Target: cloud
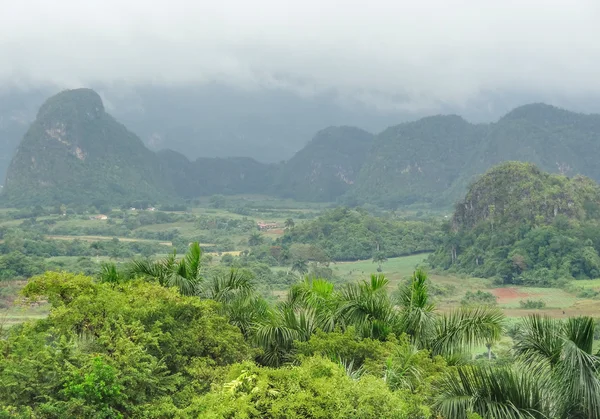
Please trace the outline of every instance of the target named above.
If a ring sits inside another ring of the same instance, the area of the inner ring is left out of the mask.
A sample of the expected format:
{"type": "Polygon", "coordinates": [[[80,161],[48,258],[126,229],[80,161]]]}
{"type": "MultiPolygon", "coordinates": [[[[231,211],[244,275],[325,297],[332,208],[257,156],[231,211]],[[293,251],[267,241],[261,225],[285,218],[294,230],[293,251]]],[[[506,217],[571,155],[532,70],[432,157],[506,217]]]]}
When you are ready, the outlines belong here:
{"type": "Polygon", "coordinates": [[[276,86],[308,94],[334,89],[361,100],[418,109],[444,104],[462,106],[477,98],[483,92],[526,90],[546,95],[570,96],[600,94],[600,85],[597,81],[600,68],[600,4],[595,0],[423,0],[419,1],[383,0],[226,0],[216,1],[168,0],[145,1],[137,0],[19,0],[4,6],[0,19],[0,81],[24,80],[79,86],[93,82],[180,83],[219,81],[247,88],[276,86]]]}

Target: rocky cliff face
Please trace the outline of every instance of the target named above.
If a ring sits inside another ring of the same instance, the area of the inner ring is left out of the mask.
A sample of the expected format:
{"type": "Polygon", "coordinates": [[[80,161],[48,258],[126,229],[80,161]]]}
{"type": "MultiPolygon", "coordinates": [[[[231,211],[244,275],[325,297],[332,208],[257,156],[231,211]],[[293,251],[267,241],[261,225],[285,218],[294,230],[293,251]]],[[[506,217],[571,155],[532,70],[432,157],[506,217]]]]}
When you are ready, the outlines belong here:
{"type": "Polygon", "coordinates": [[[157,156],[145,147],[141,140],[106,113],[100,96],[90,89],[78,89],[59,93],[46,101],[18,147],[9,167],[4,190],[4,199],[14,205],[67,202],[83,203],[100,200],[114,203],[138,199],[157,199],[168,195],[168,182],[157,169],[159,165],[157,156]]]}

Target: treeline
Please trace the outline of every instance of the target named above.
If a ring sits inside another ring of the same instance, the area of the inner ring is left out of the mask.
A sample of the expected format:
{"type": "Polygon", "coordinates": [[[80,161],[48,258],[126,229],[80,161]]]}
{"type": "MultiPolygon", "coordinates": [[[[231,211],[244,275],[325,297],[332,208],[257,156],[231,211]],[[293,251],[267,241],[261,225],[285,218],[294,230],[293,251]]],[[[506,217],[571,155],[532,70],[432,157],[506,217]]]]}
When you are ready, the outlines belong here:
{"type": "Polygon", "coordinates": [[[432,268],[467,274],[476,277],[496,278],[498,283],[551,287],[573,279],[594,279],[600,277],[600,225],[596,222],[583,222],[571,221],[563,216],[557,216],[551,224],[538,226],[523,222],[511,228],[498,228],[492,231],[490,224],[482,224],[473,230],[460,232],[448,232],[441,247],[427,261],[432,268]]]}
{"type": "Polygon", "coordinates": [[[135,260],[126,272],[108,264],[97,278],[65,273],[47,273],[31,280],[22,292],[27,301],[48,300],[52,306],[49,318],[16,326],[4,332],[0,344],[0,411],[4,416],[60,418],[64,417],[271,418],[397,418],[425,419],[441,418],[595,418],[600,416],[600,382],[596,368],[600,358],[592,353],[595,323],[589,317],[558,321],[532,315],[510,331],[515,346],[498,356],[491,350],[503,335],[504,319],[498,309],[488,306],[466,306],[445,314],[437,311],[429,296],[429,280],[420,270],[391,297],[386,279],[382,275],[340,288],[325,280],[308,278],[293,285],[284,300],[271,305],[255,293],[252,279],[244,271],[234,270],[203,274],[200,247],[195,243],[182,259],[171,257],[160,261],[135,260]],[[464,355],[483,343],[490,348],[486,355],[476,360],[464,355]]]}
{"type": "Polygon", "coordinates": [[[288,229],[280,242],[282,246],[287,247],[297,244],[305,244],[312,245],[327,253],[332,261],[347,261],[373,258],[376,253],[381,253],[386,257],[395,257],[436,250],[441,242],[442,231],[440,223],[434,220],[422,221],[409,221],[396,218],[392,215],[377,217],[360,208],[352,209],[342,207],[328,211],[315,219],[303,223],[288,229]]]}

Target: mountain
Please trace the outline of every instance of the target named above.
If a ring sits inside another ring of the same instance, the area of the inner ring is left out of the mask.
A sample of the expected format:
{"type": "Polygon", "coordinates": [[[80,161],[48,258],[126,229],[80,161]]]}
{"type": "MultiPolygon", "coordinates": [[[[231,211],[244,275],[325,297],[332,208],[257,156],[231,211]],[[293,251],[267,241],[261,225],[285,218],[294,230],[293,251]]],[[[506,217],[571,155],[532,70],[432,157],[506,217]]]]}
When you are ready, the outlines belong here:
{"type": "Polygon", "coordinates": [[[495,277],[501,283],[525,283],[530,285],[547,286],[560,278],[597,278],[600,274],[600,187],[594,180],[581,176],[570,177],[544,172],[531,163],[515,162],[505,162],[489,170],[469,187],[465,197],[457,204],[452,218],[447,226],[443,245],[428,260],[433,269],[443,269],[478,277],[495,277]]]}
{"type": "Polygon", "coordinates": [[[363,164],[367,154],[372,146],[373,135],[356,127],[341,126],[343,127],[332,127],[319,131],[309,143],[282,166],[274,182],[273,190],[279,195],[302,201],[319,201],[330,202],[335,200],[351,189],[363,164]]]}
{"type": "Polygon", "coordinates": [[[372,147],[358,176],[355,188],[349,194],[355,202],[372,202],[391,207],[418,202],[429,202],[438,203],[464,169],[465,163],[472,158],[473,151],[486,134],[485,126],[471,124],[456,115],[427,117],[414,122],[406,123],[391,127],[376,136],[372,147]]]}
{"type": "Polygon", "coordinates": [[[6,171],[18,145],[33,120],[40,106],[50,94],[48,88],[40,88],[23,90],[13,86],[4,86],[0,88],[0,186],[4,181],[6,171]]]}
{"type": "Polygon", "coordinates": [[[265,194],[269,189],[276,170],[275,165],[266,165],[248,157],[230,158],[199,158],[192,162],[181,154],[171,150],[162,150],[156,153],[161,163],[161,171],[166,179],[171,183],[173,192],[178,196],[186,199],[217,194],[244,194],[248,193],[265,194]]]}
{"type": "Polygon", "coordinates": [[[201,158],[191,161],[185,156],[172,150],[164,150],[156,153],[148,149],[141,140],[106,112],[101,97],[92,89],[76,89],[62,92],[48,99],[40,108],[36,118],[24,136],[10,164],[2,197],[4,203],[13,206],[58,204],[62,203],[96,205],[108,203],[113,205],[137,201],[154,202],[216,194],[265,193],[269,190],[277,168],[246,157],[234,158],[201,158]]]}
{"type": "Polygon", "coordinates": [[[600,167],[595,163],[600,153],[600,115],[588,115],[575,113],[544,104],[531,104],[514,109],[497,122],[489,124],[471,124],[457,116],[434,116],[389,128],[376,136],[373,147],[361,170],[354,188],[347,196],[352,202],[374,202],[389,207],[416,202],[427,202],[437,205],[450,205],[458,200],[472,180],[492,166],[505,161],[524,161],[534,163],[546,171],[571,175],[582,174],[600,181],[600,167]]]}
{"type": "Polygon", "coordinates": [[[546,171],[571,175],[582,174],[600,181],[600,168],[596,163],[600,150],[600,115],[579,114],[542,104],[527,105],[515,109],[493,124],[472,124],[457,115],[433,116],[391,127],[375,136],[358,128],[346,126],[330,127],[319,131],[308,144],[286,162],[267,164],[248,157],[198,158],[171,150],[151,151],[140,139],[107,113],[100,95],[88,88],[60,92],[45,102],[21,142],[11,162],[2,196],[4,204],[17,206],[39,204],[108,202],[112,204],[142,200],[152,202],[217,194],[266,194],[306,201],[340,201],[355,205],[370,203],[392,208],[413,203],[448,206],[457,201],[472,182],[488,169],[498,163],[511,160],[533,162],[546,171]]]}
{"type": "Polygon", "coordinates": [[[90,203],[103,200],[113,203],[134,200],[156,200],[169,196],[169,183],[162,176],[158,157],[144,146],[141,140],[106,113],[100,96],[91,89],[77,89],[60,93],[47,100],[40,108],[36,118],[23,138],[10,164],[3,193],[5,202],[16,206],[46,203],[90,203]]]}

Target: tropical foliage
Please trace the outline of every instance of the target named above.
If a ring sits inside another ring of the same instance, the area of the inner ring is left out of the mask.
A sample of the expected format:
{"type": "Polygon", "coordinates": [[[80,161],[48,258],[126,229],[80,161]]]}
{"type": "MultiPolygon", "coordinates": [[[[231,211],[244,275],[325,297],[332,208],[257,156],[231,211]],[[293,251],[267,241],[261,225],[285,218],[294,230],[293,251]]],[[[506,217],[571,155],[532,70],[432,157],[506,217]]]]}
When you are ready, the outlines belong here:
{"type": "Polygon", "coordinates": [[[441,230],[438,222],[406,221],[392,216],[382,217],[376,217],[360,209],[350,209],[342,207],[326,212],[314,220],[305,222],[287,230],[280,242],[286,249],[292,249],[294,245],[310,245],[324,253],[332,260],[337,261],[356,260],[360,259],[364,260],[376,257],[386,258],[435,250],[441,242],[441,230]]]}
{"type": "Polygon", "coordinates": [[[581,177],[572,178],[544,173],[531,164],[511,162],[492,169],[472,185],[463,202],[457,204],[453,219],[444,226],[443,243],[429,260],[431,267],[482,277],[496,277],[499,282],[540,286],[552,286],[558,279],[583,278],[597,278],[600,274],[600,187],[589,179],[581,177]]]}
{"type": "Polygon", "coordinates": [[[159,261],[134,261],[126,270],[107,263],[97,278],[52,271],[32,279],[22,291],[26,303],[46,298],[52,307],[49,317],[0,331],[0,412],[7,417],[205,417],[376,418],[380,417],[425,419],[444,418],[600,418],[600,357],[593,351],[595,320],[583,317],[561,321],[533,315],[513,329],[514,347],[511,363],[497,364],[492,358],[470,362],[467,354],[484,343],[489,348],[501,338],[504,328],[503,314],[494,306],[471,304],[452,311],[439,312],[431,298],[430,281],[424,271],[418,270],[391,295],[385,275],[373,275],[365,281],[338,286],[324,279],[307,277],[290,288],[285,299],[271,304],[257,294],[250,271],[236,268],[202,271],[200,247],[195,242],[181,259],[173,255],[159,261]]]}

